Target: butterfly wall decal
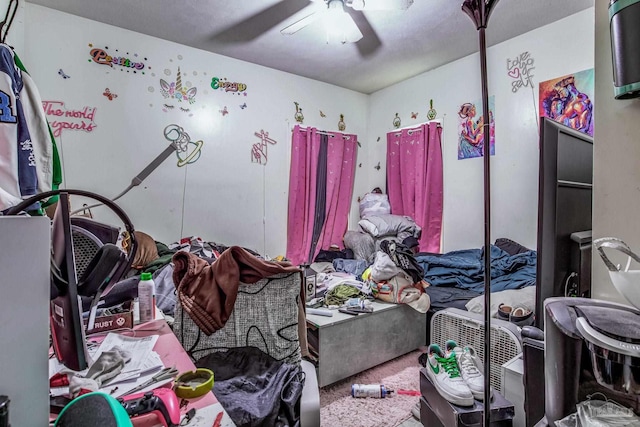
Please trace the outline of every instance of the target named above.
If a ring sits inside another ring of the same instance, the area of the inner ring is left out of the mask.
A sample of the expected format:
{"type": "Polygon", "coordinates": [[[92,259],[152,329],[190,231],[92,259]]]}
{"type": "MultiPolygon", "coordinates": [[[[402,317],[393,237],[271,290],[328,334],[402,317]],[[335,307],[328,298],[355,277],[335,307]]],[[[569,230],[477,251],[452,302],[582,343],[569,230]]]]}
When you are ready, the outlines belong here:
{"type": "Polygon", "coordinates": [[[418,115],[418,112],[412,112],[411,114],[411,118],[414,119],[416,119],[418,115]]]}
{"type": "Polygon", "coordinates": [[[243,109],[247,108],[247,106],[246,102],[241,105],[240,106],[241,109],[243,109]]]}
{"type": "Polygon", "coordinates": [[[59,68],[58,73],[62,78],[63,76],[63,79],[67,79],[71,77],[67,75],[66,75],[62,69],[60,69],[59,68]]]}
{"type": "Polygon", "coordinates": [[[226,106],[223,106],[225,107],[221,110],[218,111],[224,116],[226,116],[228,114],[228,110],[226,106]]]}
{"type": "Polygon", "coordinates": [[[111,92],[109,88],[106,88],[104,92],[103,91],[103,95],[109,99],[111,101],[116,98],[118,97],[118,95],[111,92]]]}

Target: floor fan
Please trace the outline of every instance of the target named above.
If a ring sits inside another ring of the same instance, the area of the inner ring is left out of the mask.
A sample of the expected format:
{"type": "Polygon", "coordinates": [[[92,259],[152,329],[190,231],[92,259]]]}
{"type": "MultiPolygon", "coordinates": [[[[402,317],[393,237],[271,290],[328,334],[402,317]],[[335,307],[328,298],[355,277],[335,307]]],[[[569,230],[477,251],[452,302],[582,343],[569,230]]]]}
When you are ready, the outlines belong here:
{"type": "MultiPolygon", "coordinates": [[[[491,300],[491,274],[490,267],[491,263],[490,250],[491,239],[490,226],[490,141],[488,129],[490,124],[488,94],[487,63],[486,58],[487,50],[485,34],[489,18],[499,0],[465,0],[462,5],[462,9],[471,19],[475,25],[479,36],[480,65],[482,90],[483,120],[484,200],[484,311],[484,402],[491,402],[490,386],[491,370],[490,356],[491,352],[491,318],[490,314],[491,300]]],[[[483,416],[485,426],[490,426],[491,410],[491,405],[485,405],[483,416]]]]}

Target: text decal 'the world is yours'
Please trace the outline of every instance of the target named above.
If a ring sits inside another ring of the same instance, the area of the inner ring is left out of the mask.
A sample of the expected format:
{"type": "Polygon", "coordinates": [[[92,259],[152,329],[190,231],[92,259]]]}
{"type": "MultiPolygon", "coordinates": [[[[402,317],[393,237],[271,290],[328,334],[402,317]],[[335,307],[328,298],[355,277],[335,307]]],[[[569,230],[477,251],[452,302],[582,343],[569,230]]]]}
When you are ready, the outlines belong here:
{"type": "Polygon", "coordinates": [[[81,109],[67,109],[62,101],[48,101],[42,101],[44,110],[52,130],[53,136],[57,138],[61,135],[63,130],[68,130],[90,132],[94,130],[97,126],[94,120],[96,111],[96,107],[92,107],[86,106],[81,109]]]}

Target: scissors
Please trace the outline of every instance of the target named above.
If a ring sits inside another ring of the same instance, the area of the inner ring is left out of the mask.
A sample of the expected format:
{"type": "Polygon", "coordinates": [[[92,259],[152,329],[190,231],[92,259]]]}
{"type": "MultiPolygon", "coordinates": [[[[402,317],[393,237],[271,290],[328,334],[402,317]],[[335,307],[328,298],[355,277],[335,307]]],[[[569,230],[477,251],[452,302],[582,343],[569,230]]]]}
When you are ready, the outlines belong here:
{"type": "Polygon", "coordinates": [[[172,367],[170,368],[164,368],[150,379],[136,387],[122,394],[121,396],[129,395],[146,388],[155,383],[161,382],[170,379],[175,378],[179,372],[176,368],[172,367]]]}

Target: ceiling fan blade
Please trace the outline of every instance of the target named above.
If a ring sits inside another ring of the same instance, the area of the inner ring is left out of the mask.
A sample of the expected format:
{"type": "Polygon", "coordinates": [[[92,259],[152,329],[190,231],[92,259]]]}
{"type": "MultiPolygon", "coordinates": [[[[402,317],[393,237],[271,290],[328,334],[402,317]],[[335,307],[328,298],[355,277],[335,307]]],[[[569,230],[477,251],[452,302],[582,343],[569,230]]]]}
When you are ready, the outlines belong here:
{"type": "Polygon", "coordinates": [[[382,46],[382,42],[362,11],[350,11],[350,14],[358,28],[364,36],[355,44],[359,52],[360,56],[365,58],[373,54],[378,48],[382,46]]]}
{"type": "Polygon", "coordinates": [[[281,0],[281,1],[227,28],[212,36],[212,40],[225,43],[244,42],[253,40],[301,10],[314,3],[312,0],[281,0]]]}
{"type": "Polygon", "coordinates": [[[281,34],[286,35],[292,35],[316,21],[324,14],[324,10],[320,12],[315,12],[307,16],[280,30],[281,34]]]}
{"type": "Polygon", "coordinates": [[[345,5],[352,7],[355,10],[405,10],[409,8],[414,2],[414,0],[345,0],[345,5]]]}

